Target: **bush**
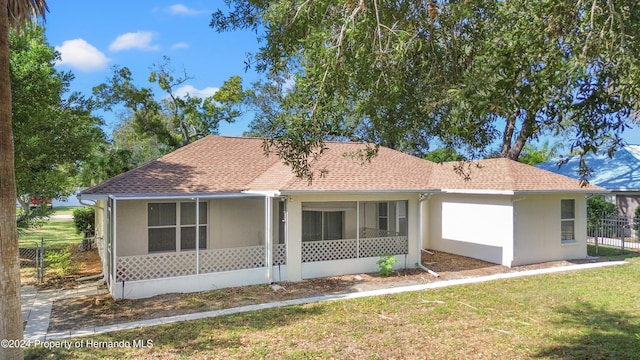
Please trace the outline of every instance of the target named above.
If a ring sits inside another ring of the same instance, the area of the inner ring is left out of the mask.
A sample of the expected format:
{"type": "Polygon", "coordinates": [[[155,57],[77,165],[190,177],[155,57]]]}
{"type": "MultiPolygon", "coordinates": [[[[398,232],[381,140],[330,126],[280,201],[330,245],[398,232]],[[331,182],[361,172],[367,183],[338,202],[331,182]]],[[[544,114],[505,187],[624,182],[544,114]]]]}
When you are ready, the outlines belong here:
{"type": "Polygon", "coordinates": [[[71,251],[67,248],[60,250],[51,250],[46,252],[45,259],[46,267],[50,268],[60,275],[67,275],[75,272],[77,268],[77,264],[73,264],[71,258],[71,251]]]}
{"type": "Polygon", "coordinates": [[[389,276],[394,273],[393,266],[397,261],[397,260],[393,254],[385,254],[387,255],[383,255],[377,262],[378,267],[379,265],[379,274],[383,276],[389,276]]]}
{"type": "Polygon", "coordinates": [[[619,211],[618,207],[614,204],[606,201],[602,195],[597,195],[592,197],[587,200],[587,210],[589,221],[595,223],[599,223],[602,219],[618,215],[619,211]]]}
{"type": "Polygon", "coordinates": [[[93,234],[95,227],[95,209],[88,207],[82,207],[74,210],[73,214],[75,226],[78,233],[88,233],[93,234]]]}

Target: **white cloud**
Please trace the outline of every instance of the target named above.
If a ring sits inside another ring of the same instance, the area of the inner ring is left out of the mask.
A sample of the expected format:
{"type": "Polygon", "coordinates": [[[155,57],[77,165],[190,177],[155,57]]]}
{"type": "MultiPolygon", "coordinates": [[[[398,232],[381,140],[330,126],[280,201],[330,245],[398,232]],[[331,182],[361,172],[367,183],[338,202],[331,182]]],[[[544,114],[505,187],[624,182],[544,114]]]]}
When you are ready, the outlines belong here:
{"type": "Polygon", "coordinates": [[[64,40],[61,46],[55,46],[55,50],[60,53],[60,60],[57,61],[56,65],[65,65],[84,72],[99,71],[106,69],[108,64],[111,60],[104,55],[103,53],[83,39],[64,40]]]}
{"type": "Polygon", "coordinates": [[[199,10],[190,8],[182,4],[176,4],[169,6],[166,10],[168,13],[175,15],[196,15],[207,14],[211,11],[204,9],[199,10]]]}
{"type": "Polygon", "coordinates": [[[109,45],[109,50],[114,51],[120,51],[125,50],[136,49],[148,51],[152,51],[159,50],[160,47],[157,45],[152,45],[151,43],[153,39],[153,33],[149,31],[139,31],[134,33],[127,33],[119,36],[109,45]]]}
{"type": "Polygon", "coordinates": [[[189,44],[185,42],[182,42],[178,43],[172,44],[171,49],[177,49],[188,48],[189,46],[189,44]]]}
{"type": "Polygon", "coordinates": [[[217,92],[220,89],[216,87],[209,87],[202,89],[198,89],[190,85],[185,85],[175,90],[175,94],[180,97],[188,95],[192,97],[205,98],[211,96],[217,92]]]}

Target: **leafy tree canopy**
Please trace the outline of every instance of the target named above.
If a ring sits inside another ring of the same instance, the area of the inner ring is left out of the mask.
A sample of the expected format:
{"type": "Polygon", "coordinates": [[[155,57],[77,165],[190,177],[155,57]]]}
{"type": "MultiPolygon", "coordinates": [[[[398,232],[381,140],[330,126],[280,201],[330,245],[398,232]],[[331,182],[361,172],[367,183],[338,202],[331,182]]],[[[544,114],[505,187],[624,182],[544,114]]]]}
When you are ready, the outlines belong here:
{"type": "Polygon", "coordinates": [[[451,161],[463,161],[467,160],[466,157],[456,152],[455,149],[449,148],[441,148],[428,152],[423,158],[427,160],[439,163],[451,161]]]}
{"type": "Polygon", "coordinates": [[[186,145],[204,136],[217,133],[220,121],[233,122],[242,112],[242,106],[246,98],[251,95],[251,91],[243,89],[240,76],[234,76],[227,80],[215,94],[204,99],[196,96],[177,94],[178,88],[192,78],[185,73],[177,76],[168,59],[165,56],[163,64],[155,65],[148,79],[151,84],[156,84],[167,95],[161,100],[156,100],[152,87],[139,87],[134,84],[133,73],[126,67],[115,67],[111,80],[94,88],[93,91],[101,106],[110,111],[115,105],[122,105],[131,115],[133,130],[137,134],[156,138],[169,151],[186,145]]]}
{"type": "Polygon", "coordinates": [[[96,145],[105,142],[101,119],[91,116],[92,103],[76,93],[66,95],[73,77],[71,73],[57,71],[53,66],[59,55],[46,41],[43,28],[35,27],[19,33],[10,33],[10,66],[15,154],[15,168],[17,193],[24,210],[28,209],[28,201],[30,196],[53,199],[69,195],[76,185],[74,178],[80,169],[81,163],[87,159],[96,145]]]}
{"type": "MultiPolygon", "coordinates": [[[[268,144],[302,176],[309,175],[308,160],[321,154],[326,138],[345,138],[412,151],[411,147],[425,148],[434,137],[449,147],[456,147],[480,156],[493,143],[500,142],[500,156],[517,160],[526,144],[542,135],[560,135],[565,137],[570,148],[581,155],[604,150],[610,154],[621,145],[621,134],[631,123],[638,110],[640,90],[638,59],[640,28],[640,6],[632,0],[585,1],[581,0],[449,1],[320,0],[316,1],[278,0],[274,1],[228,0],[230,10],[214,12],[210,26],[216,30],[254,29],[261,40],[261,49],[249,59],[252,66],[275,77],[295,79],[295,85],[280,103],[277,117],[265,123],[273,140],[268,144]]],[[[584,166],[580,176],[589,175],[584,166]]]]}
{"type": "Polygon", "coordinates": [[[559,142],[552,144],[551,145],[547,139],[545,142],[541,144],[537,147],[529,143],[525,144],[522,152],[518,160],[523,163],[531,165],[534,165],[551,160],[560,156],[560,152],[563,148],[563,144],[559,142]]]}

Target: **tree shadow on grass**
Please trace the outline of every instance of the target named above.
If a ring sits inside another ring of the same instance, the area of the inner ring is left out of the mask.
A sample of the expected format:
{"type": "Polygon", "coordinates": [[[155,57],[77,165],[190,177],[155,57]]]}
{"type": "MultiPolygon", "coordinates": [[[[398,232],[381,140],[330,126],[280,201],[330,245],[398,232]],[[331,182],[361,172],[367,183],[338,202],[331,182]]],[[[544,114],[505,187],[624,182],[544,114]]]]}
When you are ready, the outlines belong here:
{"type": "Polygon", "coordinates": [[[597,307],[587,302],[581,302],[574,305],[561,307],[556,310],[559,315],[555,326],[559,333],[552,338],[554,345],[540,351],[533,357],[547,358],[547,357],[567,359],[637,359],[640,355],[640,339],[637,334],[640,333],[640,316],[624,311],[614,311],[601,307],[597,307]]]}
{"type": "Polygon", "coordinates": [[[248,347],[258,348],[268,352],[273,345],[269,336],[275,329],[285,328],[289,325],[315,318],[328,316],[323,305],[312,304],[308,306],[290,306],[253,311],[216,317],[193,321],[185,321],[169,324],[67,340],[73,344],[77,341],[85,341],[110,343],[129,342],[125,347],[94,346],[94,347],[83,346],[79,348],[74,346],[70,349],[55,349],[51,350],[40,347],[27,348],[24,359],[90,359],[106,357],[113,358],[133,358],[144,357],[157,350],[163,356],[182,358],[189,358],[198,354],[209,353],[214,354],[219,353],[236,352],[248,347]],[[142,349],[133,347],[133,340],[152,341],[152,349],[142,349]],[[255,345],[256,340],[265,345],[255,345]]]}

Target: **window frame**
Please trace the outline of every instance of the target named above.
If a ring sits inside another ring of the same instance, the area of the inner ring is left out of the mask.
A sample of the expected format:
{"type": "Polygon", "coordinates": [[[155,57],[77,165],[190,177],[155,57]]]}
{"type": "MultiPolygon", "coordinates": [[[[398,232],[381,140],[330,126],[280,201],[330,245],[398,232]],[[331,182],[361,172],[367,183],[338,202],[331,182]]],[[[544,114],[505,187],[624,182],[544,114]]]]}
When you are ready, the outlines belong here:
{"type": "Polygon", "coordinates": [[[576,199],[561,199],[560,204],[560,237],[561,243],[571,243],[576,242],[575,228],[576,214],[576,199]],[[565,224],[571,224],[570,234],[571,234],[570,238],[566,238],[565,234],[569,233],[569,231],[565,230],[565,224]],[[568,204],[567,203],[571,204],[570,214],[565,214],[565,208],[564,204],[568,204]]]}

